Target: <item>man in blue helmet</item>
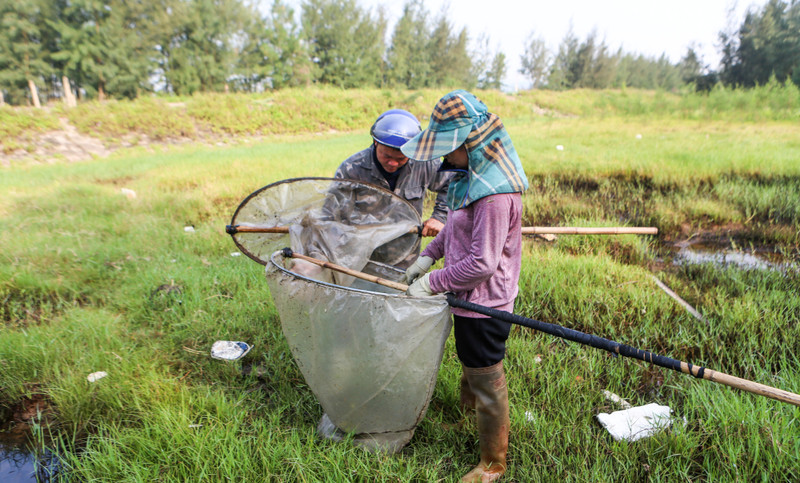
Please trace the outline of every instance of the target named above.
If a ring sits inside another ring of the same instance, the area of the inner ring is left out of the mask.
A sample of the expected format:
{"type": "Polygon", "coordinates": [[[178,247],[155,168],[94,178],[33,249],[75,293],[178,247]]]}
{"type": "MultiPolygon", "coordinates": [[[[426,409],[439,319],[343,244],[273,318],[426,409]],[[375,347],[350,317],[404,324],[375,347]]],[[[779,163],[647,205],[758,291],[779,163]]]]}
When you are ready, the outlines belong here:
{"type": "Polygon", "coordinates": [[[436,193],[436,199],[432,216],[422,224],[422,236],[436,236],[443,227],[446,220],[447,209],[446,196],[451,174],[438,172],[439,162],[427,163],[410,160],[400,150],[403,144],[421,132],[420,123],[414,115],[402,109],[391,109],[381,114],[372,126],[370,131],[373,141],[371,146],[347,158],[336,171],[335,177],[367,182],[386,188],[410,202],[422,216],[426,190],[436,193]]]}

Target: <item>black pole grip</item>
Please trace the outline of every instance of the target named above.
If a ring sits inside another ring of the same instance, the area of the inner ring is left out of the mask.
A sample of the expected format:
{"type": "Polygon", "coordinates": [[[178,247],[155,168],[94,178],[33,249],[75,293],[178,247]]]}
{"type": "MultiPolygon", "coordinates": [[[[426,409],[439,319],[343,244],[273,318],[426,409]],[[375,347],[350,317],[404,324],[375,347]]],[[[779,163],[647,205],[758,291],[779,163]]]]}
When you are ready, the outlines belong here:
{"type": "MultiPolygon", "coordinates": [[[[561,338],[607,351],[613,354],[637,359],[670,369],[684,373],[681,367],[681,361],[623,344],[604,338],[588,334],[561,326],[536,320],[458,299],[452,294],[447,293],[446,297],[449,305],[489,316],[499,320],[523,326],[561,338]]],[[[702,380],[705,368],[700,366],[696,373],[692,370],[694,366],[688,362],[688,373],[702,380]]]]}

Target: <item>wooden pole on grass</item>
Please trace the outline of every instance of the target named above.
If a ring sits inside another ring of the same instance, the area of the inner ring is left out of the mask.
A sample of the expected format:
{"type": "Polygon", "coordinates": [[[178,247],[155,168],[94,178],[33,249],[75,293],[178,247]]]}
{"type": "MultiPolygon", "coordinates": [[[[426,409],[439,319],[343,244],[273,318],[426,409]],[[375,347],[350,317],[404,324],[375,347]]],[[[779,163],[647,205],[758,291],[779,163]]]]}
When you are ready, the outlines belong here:
{"type": "MultiPolygon", "coordinates": [[[[571,234],[594,235],[608,235],[631,234],[654,235],[658,233],[657,227],[522,227],[522,235],[547,234],[571,234]]],[[[230,234],[243,233],[289,233],[289,227],[281,226],[276,227],[260,226],[234,225],[226,225],[226,233],[230,234]]],[[[415,227],[409,230],[409,233],[419,233],[421,228],[415,227]]]]}

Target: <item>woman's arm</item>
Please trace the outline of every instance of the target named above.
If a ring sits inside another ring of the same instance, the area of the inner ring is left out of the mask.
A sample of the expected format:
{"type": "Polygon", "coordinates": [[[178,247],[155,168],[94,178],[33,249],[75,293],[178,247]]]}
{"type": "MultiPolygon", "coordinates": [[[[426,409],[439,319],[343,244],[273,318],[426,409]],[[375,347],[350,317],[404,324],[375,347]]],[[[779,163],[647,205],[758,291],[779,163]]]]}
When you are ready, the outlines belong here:
{"type": "MultiPolygon", "coordinates": [[[[512,201],[511,197],[507,195],[493,195],[473,202],[473,223],[470,236],[469,247],[469,252],[459,260],[449,264],[446,268],[431,273],[431,287],[436,293],[448,291],[459,292],[470,290],[492,277],[496,272],[499,266],[510,228],[510,217],[512,201]]],[[[450,226],[449,222],[446,227],[450,226]]]]}

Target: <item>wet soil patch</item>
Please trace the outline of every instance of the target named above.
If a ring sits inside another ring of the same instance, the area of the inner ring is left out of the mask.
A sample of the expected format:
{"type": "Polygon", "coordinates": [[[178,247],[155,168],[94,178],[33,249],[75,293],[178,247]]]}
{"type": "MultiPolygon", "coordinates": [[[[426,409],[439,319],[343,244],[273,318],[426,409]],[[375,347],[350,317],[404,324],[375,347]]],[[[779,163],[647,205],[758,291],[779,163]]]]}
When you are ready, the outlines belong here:
{"type": "Polygon", "coordinates": [[[747,236],[747,232],[738,226],[728,226],[701,232],[696,232],[685,238],[675,241],[664,240],[659,250],[663,258],[667,258],[677,265],[709,263],[722,268],[732,266],[744,269],[754,269],[788,271],[800,269],[800,247],[789,247],[771,243],[758,243],[747,236]]]}
{"type": "Polygon", "coordinates": [[[52,418],[54,412],[52,406],[45,396],[41,394],[33,394],[31,397],[25,398],[12,408],[11,420],[16,422],[23,423],[27,423],[35,418],[42,419],[48,419],[52,418]]]}
{"type": "Polygon", "coordinates": [[[706,263],[721,267],[735,267],[747,270],[770,270],[785,271],[798,270],[800,266],[784,254],[768,247],[763,247],[745,250],[720,249],[717,245],[701,243],[677,249],[673,257],[673,263],[680,265],[689,264],[701,264],[706,263]]]}

